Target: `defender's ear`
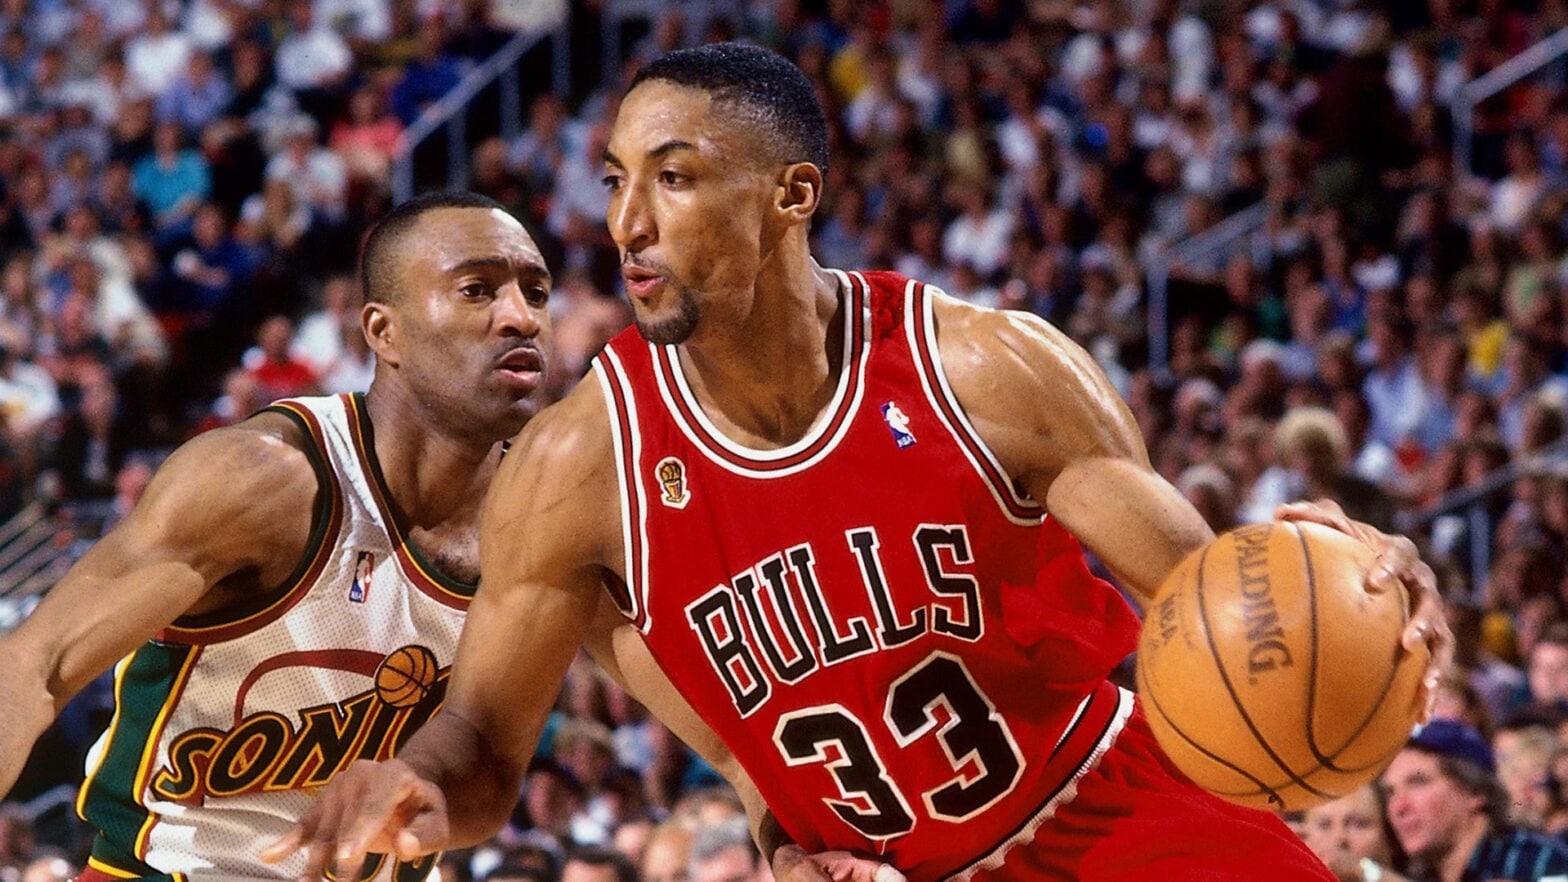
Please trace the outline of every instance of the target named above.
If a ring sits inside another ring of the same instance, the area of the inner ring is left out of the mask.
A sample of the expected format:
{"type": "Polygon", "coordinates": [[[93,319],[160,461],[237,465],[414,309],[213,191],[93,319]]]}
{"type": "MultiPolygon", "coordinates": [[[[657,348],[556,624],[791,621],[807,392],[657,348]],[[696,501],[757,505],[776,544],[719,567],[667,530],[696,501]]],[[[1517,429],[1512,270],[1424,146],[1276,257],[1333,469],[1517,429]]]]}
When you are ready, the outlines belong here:
{"type": "Polygon", "coordinates": [[[395,315],[394,311],[385,303],[372,301],[365,304],[361,312],[361,329],[370,348],[376,355],[379,361],[384,362],[393,367],[399,364],[395,315]]]}
{"type": "Polygon", "coordinates": [[[801,224],[807,223],[820,205],[822,193],[823,177],[819,168],[810,162],[799,162],[787,166],[780,176],[776,194],[775,207],[790,223],[801,224]]]}

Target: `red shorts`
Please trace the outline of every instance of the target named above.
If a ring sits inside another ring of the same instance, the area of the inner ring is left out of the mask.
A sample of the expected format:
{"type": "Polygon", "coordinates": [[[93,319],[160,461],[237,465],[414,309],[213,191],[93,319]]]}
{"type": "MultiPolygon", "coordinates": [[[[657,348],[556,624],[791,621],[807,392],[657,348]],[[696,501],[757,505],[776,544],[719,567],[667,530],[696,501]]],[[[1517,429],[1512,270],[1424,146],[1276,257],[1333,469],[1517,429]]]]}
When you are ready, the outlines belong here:
{"type": "Polygon", "coordinates": [[[1243,882],[1335,882],[1335,877],[1280,819],[1270,812],[1241,807],[1212,796],[1193,785],[1160,750],[1138,707],[1109,751],[1077,784],[1077,795],[1040,826],[1032,841],[1016,846],[997,870],[975,874],[975,882],[999,882],[1024,879],[1079,880],[1086,882],[1188,882],[1243,882]]]}

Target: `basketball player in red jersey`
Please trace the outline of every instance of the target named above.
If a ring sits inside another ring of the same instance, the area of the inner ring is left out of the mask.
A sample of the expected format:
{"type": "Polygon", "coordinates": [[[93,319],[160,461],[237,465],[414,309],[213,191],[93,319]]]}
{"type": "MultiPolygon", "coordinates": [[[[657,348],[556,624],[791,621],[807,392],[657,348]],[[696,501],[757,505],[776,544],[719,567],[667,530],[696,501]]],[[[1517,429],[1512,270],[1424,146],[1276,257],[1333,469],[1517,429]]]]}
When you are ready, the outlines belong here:
{"type": "MultiPolygon", "coordinates": [[[[1212,537],[1197,513],[1151,469],[1129,413],[1090,358],[1053,328],[1031,316],[974,308],[897,274],[823,270],[809,256],[806,229],[822,195],[826,126],[807,80],[784,59],[756,47],[724,44],[673,53],[642,69],[622,103],[605,159],[610,220],[638,324],[610,344],[589,381],[523,432],[491,491],[480,536],[485,581],[465,626],[446,707],[391,763],[352,768],[273,854],[311,844],[315,867],[348,870],[368,848],[407,856],[480,839],[502,824],[566,668],[579,644],[737,784],[764,852],[781,879],[870,878],[887,866],[918,882],[947,878],[1331,880],[1332,876],[1273,815],[1228,805],[1188,784],[1159,751],[1131,696],[1105,680],[1134,644],[1138,621],[1114,589],[1088,572],[1081,541],[1145,601],[1179,560],[1212,537]]],[[[1356,534],[1381,554],[1367,590],[1408,590],[1415,605],[1406,645],[1428,641],[1440,665],[1450,650],[1431,573],[1407,541],[1381,535],[1324,504],[1288,511],[1356,534]]]]}
{"type": "MultiPolygon", "coordinates": [[[[392,211],[370,232],[362,262],[366,296],[361,326],[378,361],[368,395],[304,398],[281,402],[238,424],[199,435],[169,457],[129,516],[89,550],[17,629],[0,641],[0,793],[13,784],[34,741],[74,693],[113,664],[116,668],[114,720],[93,750],[77,810],[98,831],[83,882],[150,877],[196,881],[294,878],[305,862],[269,866],[256,855],[308,808],[314,791],[357,757],[384,758],[435,709],[478,572],[479,503],[500,462],[503,445],[537,409],[549,333],[549,272],[523,226],[491,200],[471,194],[440,194],[410,201],[392,211]]],[[[379,859],[364,878],[400,882],[423,879],[430,865],[379,859]]]]}

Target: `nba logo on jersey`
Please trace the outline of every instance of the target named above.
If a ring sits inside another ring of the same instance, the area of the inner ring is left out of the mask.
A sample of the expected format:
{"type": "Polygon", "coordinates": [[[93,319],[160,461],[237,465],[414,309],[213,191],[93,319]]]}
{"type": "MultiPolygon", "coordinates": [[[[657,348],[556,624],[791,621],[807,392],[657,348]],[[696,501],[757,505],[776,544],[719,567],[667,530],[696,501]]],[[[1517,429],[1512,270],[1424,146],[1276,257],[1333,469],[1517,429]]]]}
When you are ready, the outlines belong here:
{"type": "Polygon", "coordinates": [[[349,601],[361,604],[365,602],[371,589],[372,575],[375,563],[375,557],[373,553],[368,551],[360,551],[357,557],[353,580],[349,590],[348,597],[349,601]]]}
{"type": "Polygon", "coordinates": [[[674,457],[666,457],[658,462],[655,468],[655,474],[660,486],[664,491],[660,501],[666,506],[678,509],[684,509],[690,498],[690,492],[686,482],[683,461],[674,457]]]}
{"type": "Polygon", "coordinates": [[[910,430],[908,418],[895,403],[890,401],[881,405],[881,412],[899,449],[908,447],[916,443],[916,439],[910,430]]]}

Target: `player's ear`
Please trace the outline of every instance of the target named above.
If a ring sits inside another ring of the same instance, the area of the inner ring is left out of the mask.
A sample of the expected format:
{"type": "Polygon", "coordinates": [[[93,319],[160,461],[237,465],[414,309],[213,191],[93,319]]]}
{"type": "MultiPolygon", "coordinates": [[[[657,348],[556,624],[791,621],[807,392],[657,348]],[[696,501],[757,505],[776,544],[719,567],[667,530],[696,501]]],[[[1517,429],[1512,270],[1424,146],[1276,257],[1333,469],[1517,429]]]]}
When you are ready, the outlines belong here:
{"type": "Polygon", "coordinates": [[[776,192],[775,207],[788,222],[799,224],[807,223],[820,204],[822,194],[823,176],[818,166],[808,162],[798,162],[785,167],[779,178],[776,192]]]}
{"type": "Polygon", "coordinates": [[[361,313],[361,330],[370,348],[376,355],[378,360],[394,367],[399,365],[396,342],[395,323],[392,311],[385,302],[369,301],[363,307],[361,313]]]}

